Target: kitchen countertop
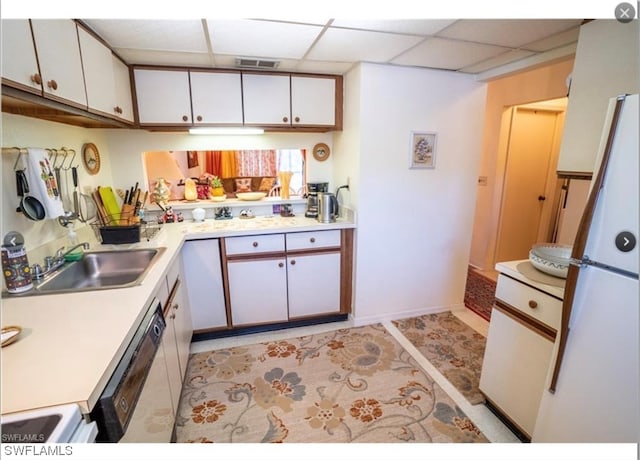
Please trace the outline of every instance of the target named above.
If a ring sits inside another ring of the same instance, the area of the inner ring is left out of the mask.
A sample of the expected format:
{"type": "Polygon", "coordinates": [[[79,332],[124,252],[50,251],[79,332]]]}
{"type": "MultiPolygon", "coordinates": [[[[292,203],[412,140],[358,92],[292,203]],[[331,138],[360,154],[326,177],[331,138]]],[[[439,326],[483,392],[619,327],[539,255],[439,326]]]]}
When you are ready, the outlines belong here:
{"type": "Polygon", "coordinates": [[[78,403],[86,414],[92,409],[145,313],[157,288],[178,255],[184,240],[259,234],[356,228],[351,212],[349,218],[328,224],[322,224],[313,219],[302,217],[259,216],[252,219],[208,220],[198,223],[191,221],[163,225],[161,231],[152,240],[129,245],[102,245],[90,240],[91,250],[128,249],[150,247],[167,247],[154,263],[141,284],[135,287],[60,294],[9,297],[2,300],[2,326],[19,325],[23,329],[17,341],[1,349],[1,413],[4,414],[61,404],[78,403]]]}
{"type": "Polygon", "coordinates": [[[520,260],[498,263],[495,267],[497,271],[538,289],[562,300],[564,296],[564,288],[566,280],[546,274],[533,267],[529,260],[520,260]]]}

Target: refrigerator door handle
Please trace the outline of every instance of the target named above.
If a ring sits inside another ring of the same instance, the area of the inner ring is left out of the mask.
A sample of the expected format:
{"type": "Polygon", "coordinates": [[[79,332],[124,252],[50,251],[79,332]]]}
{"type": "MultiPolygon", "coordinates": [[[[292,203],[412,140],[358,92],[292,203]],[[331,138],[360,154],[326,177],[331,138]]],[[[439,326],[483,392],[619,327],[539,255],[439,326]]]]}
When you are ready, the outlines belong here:
{"type": "Polygon", "coordinates": [[[621,111],[626,97],[622,95],[616,99],[614,111],[600,167],[595,179],[579,224],[573,248],[565,286],[565,292],[563,302],[561,324],[558,351],[549,388],[550,393],[555,393],[560,370],[569,332],[569,325],[576,287],[581,267],[583,265],[584,253],[597,202],[604,185],[604,180],[610,159],[621,111]]]}

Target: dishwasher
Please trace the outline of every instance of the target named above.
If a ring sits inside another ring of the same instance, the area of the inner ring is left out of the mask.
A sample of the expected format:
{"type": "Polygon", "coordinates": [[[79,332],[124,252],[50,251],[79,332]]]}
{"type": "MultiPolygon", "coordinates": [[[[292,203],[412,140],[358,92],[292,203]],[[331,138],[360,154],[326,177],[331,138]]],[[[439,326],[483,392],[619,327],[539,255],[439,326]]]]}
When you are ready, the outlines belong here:
{"type": "Polygon", "coordinates": [[[98,425],[97,442],[152,442],[157,441],[158,434],[156,429],[146,429],[147,422],[159,408],[171,407],[171,397],[167,383],[167,371],[162,346],[162,336],[166,326],[160,300],[154,299],[118,365],[108,382],[90,416],[98,425]]]}

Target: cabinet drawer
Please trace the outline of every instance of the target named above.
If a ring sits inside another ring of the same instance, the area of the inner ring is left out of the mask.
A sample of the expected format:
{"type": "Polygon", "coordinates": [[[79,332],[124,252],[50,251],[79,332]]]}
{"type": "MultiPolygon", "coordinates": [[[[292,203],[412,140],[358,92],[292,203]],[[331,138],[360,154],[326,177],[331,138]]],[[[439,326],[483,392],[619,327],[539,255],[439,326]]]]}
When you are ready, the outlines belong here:
{"type": "Polygon", "coordinates": [[[561,323],[562,301],[547,294],[537,290],[518,281],[501,274],[498,278],[496,293],[496,298],[519,310],[525,314],[551,327],[558,331],[561,323]]]}
{"type": "Polygon", "coordinates": [[[286,234],[286,246],[288,251],[295,250],[334,247],[340,247],[341,241],[341,234],[340,230],[332,230],[326,231],[303,232],[286,234]]]}
{"type": "Polygon", "coordinates": [[[284,234],[274,234],[272,235],[261,235],[225,238],[226,250],[226,255],[245,254],[254,254],[276,252],[283,252],[285,249],[284,234]]]}

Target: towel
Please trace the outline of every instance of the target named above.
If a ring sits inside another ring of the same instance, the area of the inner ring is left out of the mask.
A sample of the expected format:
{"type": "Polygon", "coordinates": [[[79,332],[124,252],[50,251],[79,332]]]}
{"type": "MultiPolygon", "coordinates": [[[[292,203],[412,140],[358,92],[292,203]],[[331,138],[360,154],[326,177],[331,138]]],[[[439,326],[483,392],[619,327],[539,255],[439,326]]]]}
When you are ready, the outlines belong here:
{"type": "Polygon", "coordinates": [[[43,205],[46,212],[45,219],[54,219],[64,214],[64,209],[59,188],[46,150],[38,148],[27,148],[27,165],[25,173],[29,187],[29,194],[39,200],[43,205]]]}

